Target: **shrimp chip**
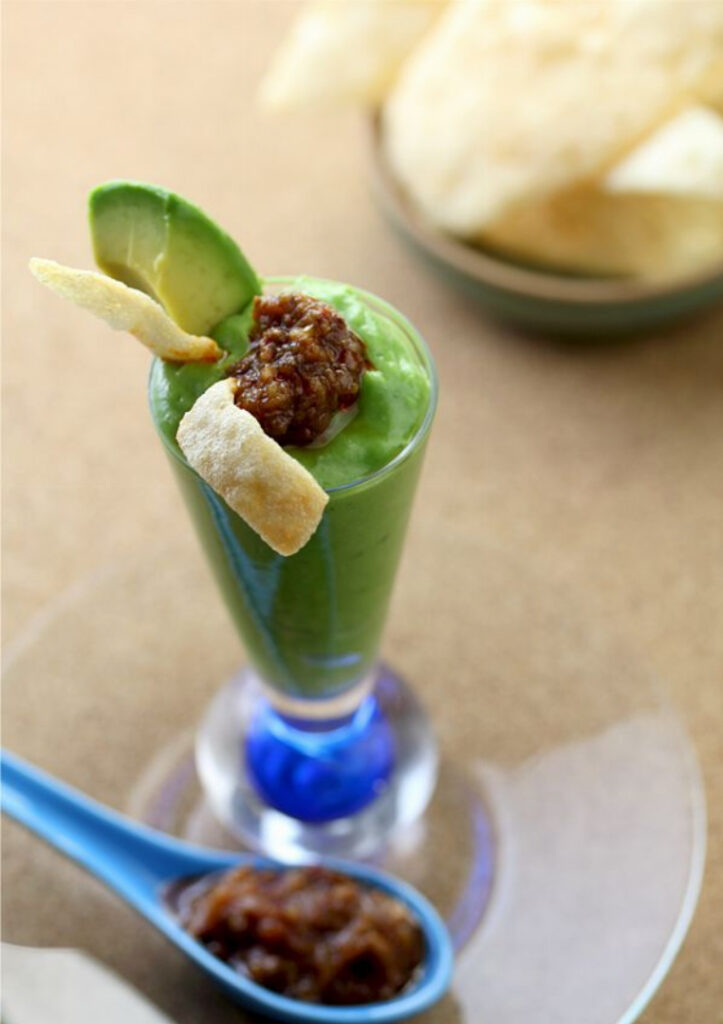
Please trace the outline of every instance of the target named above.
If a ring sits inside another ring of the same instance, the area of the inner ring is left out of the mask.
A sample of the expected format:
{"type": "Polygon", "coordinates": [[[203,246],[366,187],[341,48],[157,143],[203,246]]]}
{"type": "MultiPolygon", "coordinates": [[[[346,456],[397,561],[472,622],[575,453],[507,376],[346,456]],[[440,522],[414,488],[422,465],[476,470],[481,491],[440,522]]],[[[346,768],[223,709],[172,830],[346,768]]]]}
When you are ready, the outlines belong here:
{"type": "Polygon", "coordinates": [[[211,488],[274,550],[285,556],[294,554],[308,542],[320,522],[329,497],[310,473],[287,453],[277,442],[264,433],[258,422],[251,414],[235,405],[234,396],[237,384],[231,377],[213,385],[200,396],[181,421],[176,435],[178,443],[188,463],[211,488]]]}
{"type": "Polygon", "coordinates": [[[165,360],[181,362],[217,360],[223,353],[216,342],[209,338],[187,334],[169,317],[160,305],[147,295],[101,273],[70,268],[51,260],[34,258],[30,260],[30,270],[39,281],[61,296],[106,321],[113,329],[129,331],[157,356],[165,360]]]}

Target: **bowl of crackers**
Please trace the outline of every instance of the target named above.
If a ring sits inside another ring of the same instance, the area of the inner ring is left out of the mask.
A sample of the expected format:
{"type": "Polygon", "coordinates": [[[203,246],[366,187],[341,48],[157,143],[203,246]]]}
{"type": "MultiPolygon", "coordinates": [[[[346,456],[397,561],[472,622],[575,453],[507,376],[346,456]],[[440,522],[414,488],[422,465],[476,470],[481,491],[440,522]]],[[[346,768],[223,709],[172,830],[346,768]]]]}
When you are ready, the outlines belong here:
{"type": "Polygon", "coordinates": [[[598,0],[594,3],[556,0],[339,0],[307,4],[299,13],[262,83],[261,98],[275,109],[330,102],[364,105],[370,116],[375,193],[392,222],[431,266],[477,297],[492,314],[541,331],[597,336],[652,329],[723,300],[723,4],[702,0],[598,0]]]}

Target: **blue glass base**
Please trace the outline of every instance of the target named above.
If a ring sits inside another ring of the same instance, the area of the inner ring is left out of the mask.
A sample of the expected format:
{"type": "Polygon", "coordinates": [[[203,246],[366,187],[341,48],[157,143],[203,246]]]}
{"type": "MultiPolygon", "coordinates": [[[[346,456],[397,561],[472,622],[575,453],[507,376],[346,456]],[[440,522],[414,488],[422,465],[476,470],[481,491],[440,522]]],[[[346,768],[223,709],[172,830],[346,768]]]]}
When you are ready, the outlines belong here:
{"type": "Polygon", "coordinates": [[[302,722],[279,715],[267,701],[260,701],[247,732],[245,746],[246,769],[251,782],[260,797],[271,807],[303,822],[329,822],[358,812],[383,793],[395,766],[395,745],[393,732],[375,697],[367,696],[355,713],[344,719],[324,722],[302,722]]]}
{"type": "MultiPolygon", "coordinates": [[[[289,703],[282,711],[272,706],[260,680],[246,668],[219,690],[206,712],[196,738],[196,765],[209,805],[220,821],[245,845],[291,864],[323,856],[365,859],[374,856],[397,834],[408,830],[426,809],[434,788],[438,763],[436,744],[423,708],[403,681],[388,666],[379,665],[357,707],[354,693],[335,699],[337,719],[308,717],[305,705],[289,703]]],[[[323,709],[318,704],[309,710],[319,715],[323,709]]]]}

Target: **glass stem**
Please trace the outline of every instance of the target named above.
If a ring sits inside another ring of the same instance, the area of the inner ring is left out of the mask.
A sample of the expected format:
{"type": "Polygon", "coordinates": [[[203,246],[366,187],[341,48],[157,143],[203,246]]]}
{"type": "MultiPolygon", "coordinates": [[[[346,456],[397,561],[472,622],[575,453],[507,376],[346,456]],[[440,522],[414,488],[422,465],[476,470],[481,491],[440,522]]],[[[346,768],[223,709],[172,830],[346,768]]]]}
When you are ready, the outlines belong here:
{"type": "Polygon", "coordinates": [[[372,690],[372,681],[364,682],[339,698],[321,701],[279,701],[277,692],[272,702],[264,697],[259,700],[246,737],[245,756],[248,773],[259,796],[270,806],[301,821],[322,823],[346,817],[359,811],[382,793],[393,771],[396,756],[393,732],[372,690]]]}

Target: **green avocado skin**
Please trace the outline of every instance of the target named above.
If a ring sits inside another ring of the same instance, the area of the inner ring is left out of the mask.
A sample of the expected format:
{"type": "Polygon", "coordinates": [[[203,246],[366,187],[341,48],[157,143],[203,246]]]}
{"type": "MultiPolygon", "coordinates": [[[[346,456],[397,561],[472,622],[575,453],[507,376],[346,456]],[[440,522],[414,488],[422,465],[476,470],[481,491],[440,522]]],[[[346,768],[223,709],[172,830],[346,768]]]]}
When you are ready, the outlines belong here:
{"type": "Polygon", "coordinates": [[[160,187],[132,181],[111,181],[94,189],[89,196],[89,220],[95,258],[99,268],[109,275],[149,294],[160,302],[175,322],[190,334],[207,335],[221,321],[245,308],[253,296],[261,291],[260,281],[236,243],[199,209],[185,199],[160,187]]]}

